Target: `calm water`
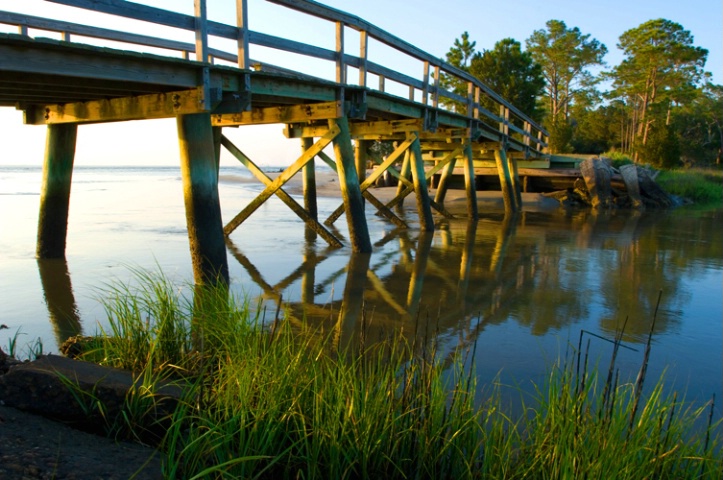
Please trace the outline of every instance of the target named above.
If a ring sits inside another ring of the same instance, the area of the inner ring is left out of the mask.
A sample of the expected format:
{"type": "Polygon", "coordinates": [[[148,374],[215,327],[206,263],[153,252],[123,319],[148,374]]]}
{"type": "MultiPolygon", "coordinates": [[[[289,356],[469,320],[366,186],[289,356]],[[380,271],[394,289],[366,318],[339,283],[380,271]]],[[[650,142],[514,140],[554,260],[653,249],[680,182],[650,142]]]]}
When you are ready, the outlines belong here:
{"type": "MultiPolygon", "coordinates": [[[[321,239],[307,243],[303,223],[279,201],[269,201],[232,235],[227,248],[233,288],[262,303],[272,317],[281,297],[293,322],[309,322],[335,332],[335,338],[344,343],[357,341],[361,323],[355,314],[363,300],[370,322],[368,339],[401,331],[409,337],[437,335],[442,354],[448,358],[456,348],[476,345],[476,364],[482,383],[500,374],[504,382],[542,381],[549,364],[582,337],[590,343],[593,358],[606,362],[612,347],[596,336],[611,338],[628,317],[620,363],[624,375],[637,373],[659,292],[663,294],[657,318],[649,375],[658,376],[665,370],[671,385],[688,391],[688,399],[722,398],[723,362],[723,212],[672,211],[641,214],[620,211],[607,214],[548,212],[526,212],[510,222],[498,212],[484,212],[476,226],[463,220],[442,222],[434,235],[421,235],[418,230],[399,231],[370,213],[368,219],[375,250],[371,256],[350,256],[349,248],[330,250],[321,239]]],[[[129,266],[161,270],[181,284],[192,279],[180,176],[177,168],[76,168],[73,180],[66,261],[36,261],[34,252],[41,169],[0,167],[0,322],[10,328],[0,331],[0,345],[7,347],[10,337],[18,332],[21,346],[41,337],[45,351],[57,352],[59,343],[71,334],[94,334],[105,320],[98,298],[104,285],[131,278],[129,266]]],[[[228,220],[262,189],[242,168],[223,168],[220,187],[223,217],[228,220]]],[[[320,199],[320,216],[328,215],[338,205],[338,199],[320,199]]],[[[347,230],[343,219],[337,224],[343,233],[347,230]]]]}

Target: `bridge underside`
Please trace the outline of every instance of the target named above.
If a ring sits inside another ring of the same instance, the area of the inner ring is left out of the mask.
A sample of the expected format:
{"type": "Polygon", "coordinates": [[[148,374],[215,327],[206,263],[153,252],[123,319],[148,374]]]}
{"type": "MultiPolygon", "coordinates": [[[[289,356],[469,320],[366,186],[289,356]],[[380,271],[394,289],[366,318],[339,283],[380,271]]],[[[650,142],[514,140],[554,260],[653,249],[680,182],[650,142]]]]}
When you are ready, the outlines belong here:
{"type": "Polygon", "coordinates": [[[414,192],[421,230],[434,230],[434,214],[452,216],[443,206],[448,182],[455,171],[464,174],[468,217],[477,218],[475,169],[493,167],[498,171],[506,211],[514,212],[521,207],[518,166],[545,166],[549,158],[522,136],[502,133],[498,125],[371,89],[347,86],[287,72],[246,70],[164,57],[4,34],[0,36],[0,106],[12,106],[24,111],[24,123],[49,126],[46,153],[38,241],[38,256],[64,256],[67,211],[50,205],[68,204],[76,128],[81,124],[177,117],[189,236],[197,281],[228,280],[224,239],[261,205],[275,194],[311,228],[333,247],[342,245],[328,227],[345,212],[348,224],[352,250],[368,253],[372,249],[366,224],[363,198],[392,223],[405,228],[406,224],[392,209],[414,192]],[[286,137],[300,139],[304,152],[273,181],[222,133],[222,127],[282,123],[286,137]],[[218,163],[221,145],[250,170],[266,188],[232,220],[222,227],[217,186],[218,163]],[[318,219],[313,160],[320,159],[338,173],[343,203],[328,219],[318,219]],[[375,197],[369,188],[384,172],[398,178],[397,196],[386,204],[375,197]],[[282,189],[287,181],[301,171],[304,179],[304,206],[299,204],[282,189]],[[372,141],[395,141],[394,151],[384,159],[367,158],[367,150],[372,141]],[[436,174],[440,178],[434,199],[428,196],[428,182],[436,174]],[[378,164],[367,179],[368,161],[378,164]],[[323,151],[333,145],[334,159],[323,151]]]}

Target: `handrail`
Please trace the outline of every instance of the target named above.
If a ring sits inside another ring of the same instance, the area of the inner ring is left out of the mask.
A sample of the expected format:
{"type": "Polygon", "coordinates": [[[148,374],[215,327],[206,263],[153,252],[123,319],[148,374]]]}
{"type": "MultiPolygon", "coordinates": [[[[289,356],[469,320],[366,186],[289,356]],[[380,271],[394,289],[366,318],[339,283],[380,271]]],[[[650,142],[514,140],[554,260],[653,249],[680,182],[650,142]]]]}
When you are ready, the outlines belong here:
{"type": "MultiPolygon", "coordinates": [[[[347,83],[346,67],[350,66],[359,69],[359,86],[370,89],[366,77],[370,73],[378,76],[380,80],[379,91],[385,92],[384,81],[388,79],[409,88],[409,99],[415,102],[415,91],[422,91],[422,104],[438,108],[441,97],[466,106],[466,113],[456,112],[473,120],[485,120],[499,125],[498,133],[505,139],[513,132],[521,136],[525,146],[533,145],[540,152],[547,147],[548,132],[528,116],[473,76],[354,15],[308,0],[265,0],[271,3],[336,23],[336,49],[333,50],[250,30],[246,16],[246,0],[237,0],[239,26],[233,26],[205,19],[205,0],[195,0],[196,15],[192,16],[123,0],[44,0],[51,2],[95,11],[189,31],[196,32],[196,44],[36,17],[0,11],[0,22],[18,26],[21,33],[26,33],[28,28],[62,32],[64,40],[69,40],[69,34],[146,46],[181,52],[186,60],[191,52],[195,52],[197,61],[210,62],[214,58],[236,63],[242,68],[261,63],[249,59],[248,44],[256,45],[337,63],[337,82],[347,83]],[[415,78],[368,59],[367,41],[371,38],[422,63],[424,72],[422,78],[415,78]],[[442,74],[447,74],[468,84],[468,92],[466,97],[439,87],[439,79],[442,74]],[[344,52],[343,27],[348,27],[360,32],[359,57],[344,52]],[[208,35],[238,41],[238,54],[208,47],[208,35]],[[483,108],[480,98],[483,94],[501,107],[499,115],[483,108]],[[510,115],[516,120],[522,128],[511,122],[510,115]]],[[[284,71],[282,66],[268,65],[269,71],[284,71]]]]}

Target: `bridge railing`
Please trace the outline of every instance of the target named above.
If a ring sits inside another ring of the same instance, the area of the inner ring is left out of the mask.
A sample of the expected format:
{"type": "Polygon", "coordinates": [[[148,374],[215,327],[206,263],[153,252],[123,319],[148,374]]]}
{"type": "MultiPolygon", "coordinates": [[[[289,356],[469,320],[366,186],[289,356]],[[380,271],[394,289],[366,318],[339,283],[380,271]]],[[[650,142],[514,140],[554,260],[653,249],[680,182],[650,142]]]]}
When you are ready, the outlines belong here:
{"type": "Polygon", "coordinates": [[[296,70],[253,60],[249,55],[252,46],[263,47],[331,62],[335,64],[335,81],[342,84],[353,85],[388,94],[387,80],[408,89],[408,100],[434,108],[450,109],[445,105],[453,104],[455,113],[468,117],[483,135],[492,140],[510,140],[542,153],[546,151],[549,133],[528,116],[473,76],[354,15],[308,0],[265,0],[270,2],[335,24],[335,50],[328,49],[289,39],[250,30],[249,25],[247,0],[236,0],[236,26],[208,20],[205,0],[194,0],[194,16],[122,0],[45,0],[51,2],[194,32],[195,44],[163,38],[8,12],[0,12],[0,22],[17,26],[20,34],[27,35],[30,28],[61,33],[62,40],[70,41],[73,35],[151,47],[178,52],[187,60],[193,53],[197,61],[213,63],[216,59],[233,63],[242,69],[255,68],[299,75],[296,70]],[[415,77],[370,59],[368,42],[372,39],[416,61],[421,67],[421,72],[415,77]],[[344,40],[345,27],[359,32],[359,48],[357,54],[350,54],[344,40]],[[467,96],[441,88],[440,80],[444,74],[458,84],[467,85],[467,96]],[[235,52],[209,47],[209,36],[235,41],[237,47],[235,52]],[[349,67],[356,69],[359,75],[356,81],[348,77],[349,67]],[[370,74],[378,78],[378,85],[369,84],[370,74]],[[491,104],[499,111],[495,112],[487,108],[491,104]]]}

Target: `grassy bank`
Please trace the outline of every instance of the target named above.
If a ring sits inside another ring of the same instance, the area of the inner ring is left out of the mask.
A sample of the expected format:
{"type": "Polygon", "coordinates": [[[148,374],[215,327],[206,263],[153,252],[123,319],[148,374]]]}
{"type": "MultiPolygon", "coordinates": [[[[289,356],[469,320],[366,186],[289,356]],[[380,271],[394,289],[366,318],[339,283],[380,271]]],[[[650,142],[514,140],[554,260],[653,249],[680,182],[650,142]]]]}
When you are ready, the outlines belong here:
{"type": "Polygon", "coordinates": [[[662,171],[658,176],[656,181],[666,192],[692,200],[696,205],[723,205],[723,170],[715,169],[680,169],[676,170],[662,171]]]}
{"type": "Polygon", "coordinates": [[[720,426],[707,423],[709,408],[694,409],[679,398],[665,396],[662,381],[641,398],[642,382],[618,382],[613,361],[605,379],[587,367],[586,355],[569,355],[570,360],[551,367],[548,377],[532,398],[523,397],[523,414],[513,417],[505,407],[500,386],[481,398],[473,370],[463,368],[475,352],[460,351],[450,373],[439,366],[433,339],[409,344],[397,335],[371,345],[363,334],[353,349],[339,350],[333,333],[320,337],[317,332],[294,329],[281,319],[264,325],[243,300],[229,300],[224,290],[197,291],[194,299],[162,277],[142,273],[139,284],[115,287],[104,295],[111,330],[86,350],[85,358],[107,365],[133,369],[144,383],[129,394],[123,415],[106,421],[111,432],[133,436],[146,428],[160,382],[174,381],[183,385],[187,394],[171,418],[161,447],[165,455],[164,473],[167,478],[476,478],[721,478],[720,426]]]}

